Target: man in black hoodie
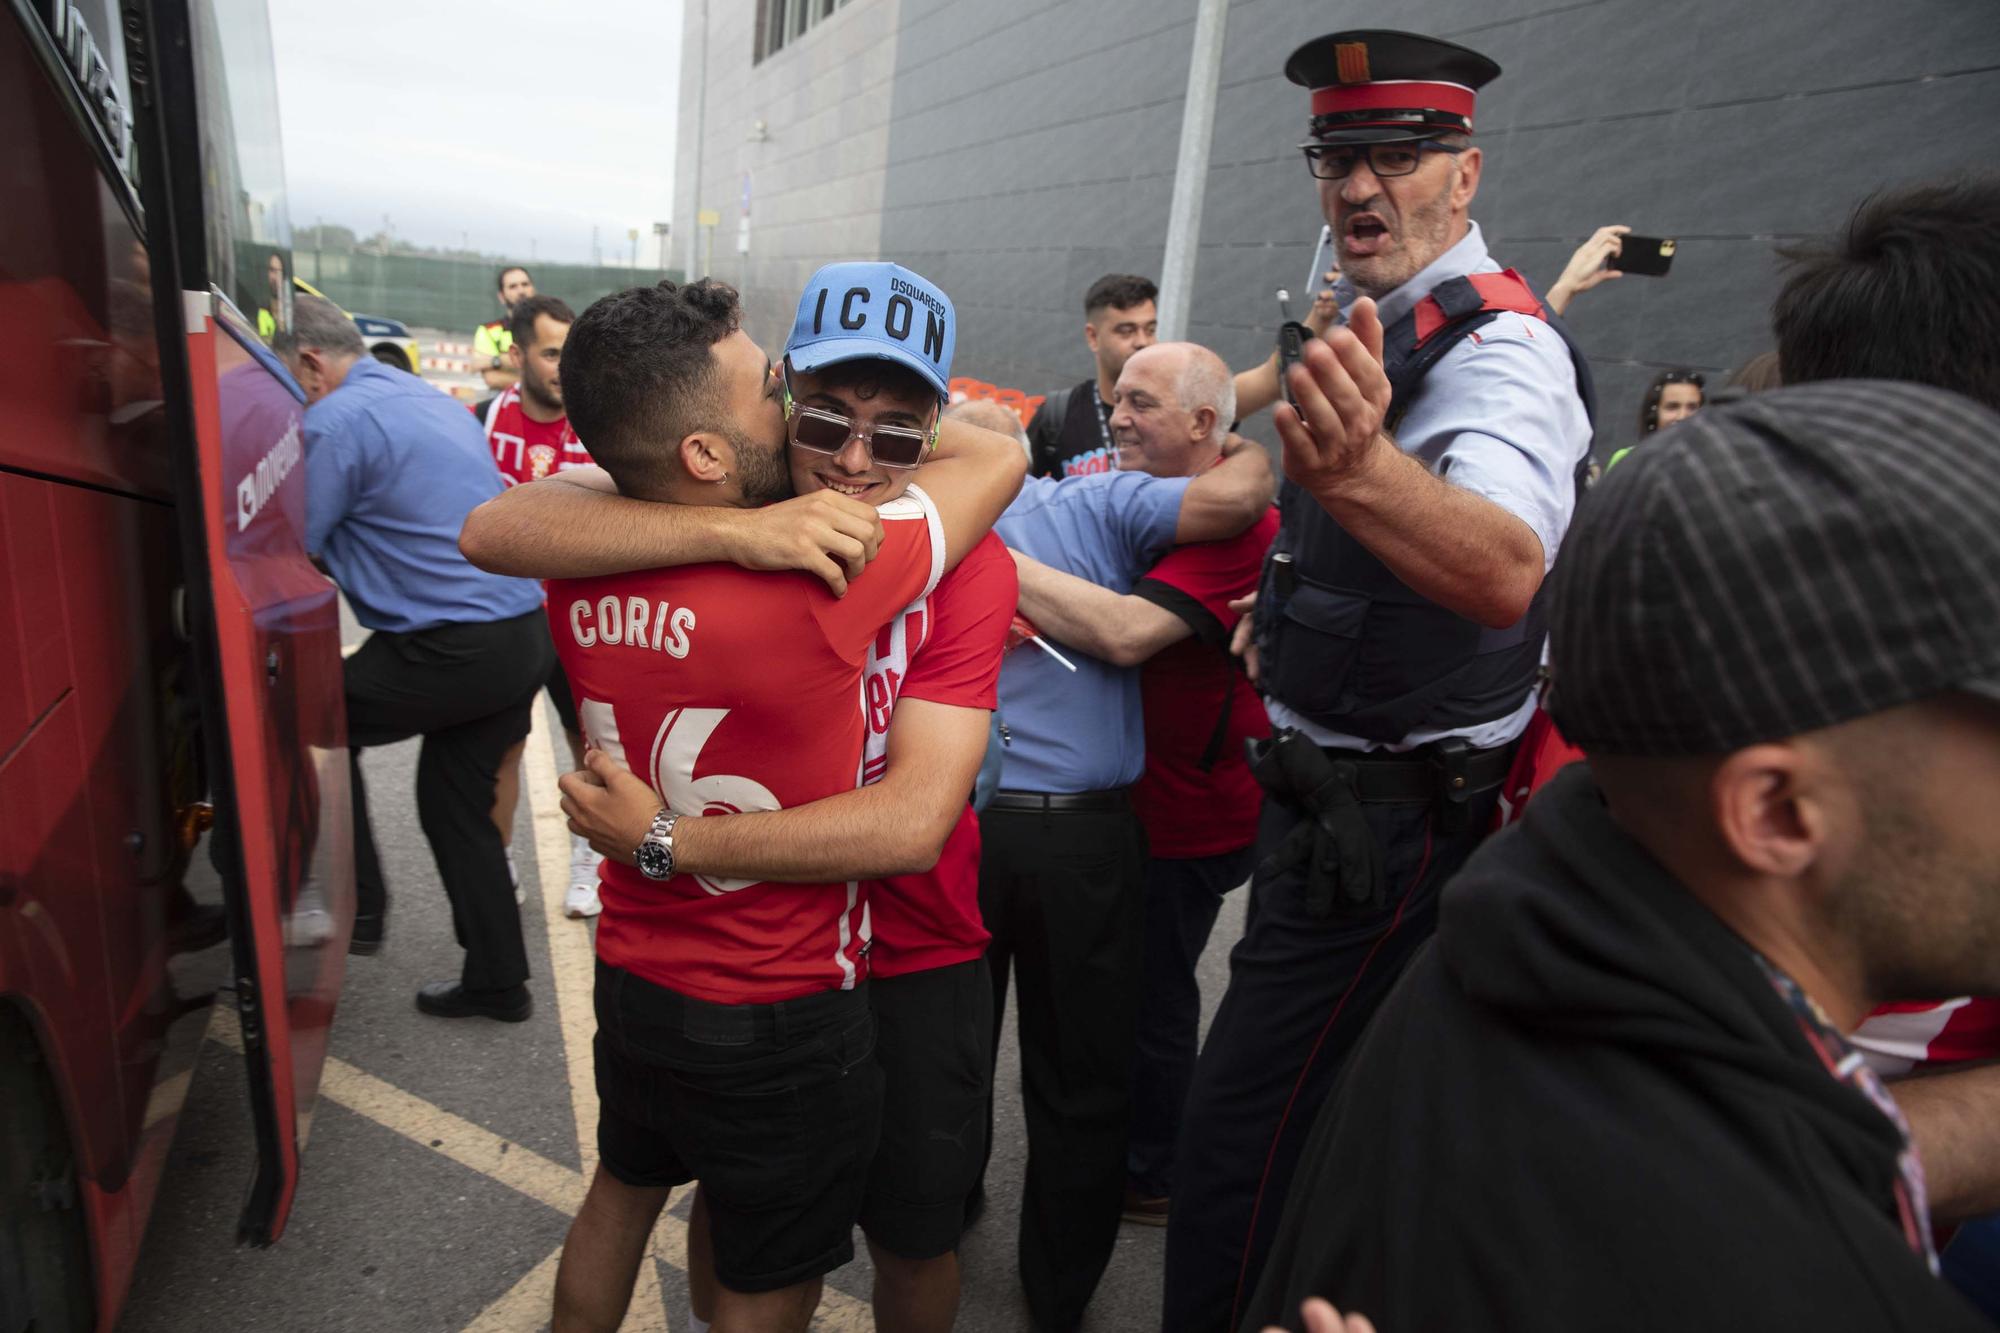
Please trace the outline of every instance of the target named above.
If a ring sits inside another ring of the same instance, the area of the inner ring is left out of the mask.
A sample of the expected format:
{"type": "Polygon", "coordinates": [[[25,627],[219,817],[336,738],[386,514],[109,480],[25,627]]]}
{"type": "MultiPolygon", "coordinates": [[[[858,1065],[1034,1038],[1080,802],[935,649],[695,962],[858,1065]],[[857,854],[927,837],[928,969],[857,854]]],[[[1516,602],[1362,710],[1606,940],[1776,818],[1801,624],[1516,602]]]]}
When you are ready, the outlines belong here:
{"type": "Polygon", "coordinates": [[[1878,1001],[1990,992],[2000,980],[2000,530],[2000,415],[1941,389],[1848,380],[1785,389],[1699,414],[1610,475],[1577,517],[1554,577],[1552,710],[1589,756],[1538,793],[1523,821],[1489,842],[1443,892],[1438,933],[1377,1014],[1313,1132],[1245,1328],[1294,1319],[1308,1294],[1368,1313],[1386,1333],[1675,1329],[1950,1330],[1988,1327],[1935,1274],[1921,1165],[1895,1102],[1840,1036],[1878,1001]]]}

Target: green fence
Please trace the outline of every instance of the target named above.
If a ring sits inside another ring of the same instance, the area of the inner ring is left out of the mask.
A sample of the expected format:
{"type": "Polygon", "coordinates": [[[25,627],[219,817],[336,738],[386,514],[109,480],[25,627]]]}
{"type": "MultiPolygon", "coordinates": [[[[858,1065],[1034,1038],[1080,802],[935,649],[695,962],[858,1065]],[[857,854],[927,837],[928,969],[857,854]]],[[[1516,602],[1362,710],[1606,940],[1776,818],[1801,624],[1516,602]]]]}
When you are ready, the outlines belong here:
{"type": "MultiPolygon", "coordinates": [[[[411,255],[316,252],[303,248],[294,252],[295,273],[350,312],[395,318],[410,325],[463,332],[468,338],[475,326],[501,316],[495,293],[499,264],[482,264],[411,255]]],[[[679,281],[679,271],[534,262],[529,266],[539,294],[560,297],[578,311],[604,295],[638,285],[649,285],[667,277],[679,281]]]]}

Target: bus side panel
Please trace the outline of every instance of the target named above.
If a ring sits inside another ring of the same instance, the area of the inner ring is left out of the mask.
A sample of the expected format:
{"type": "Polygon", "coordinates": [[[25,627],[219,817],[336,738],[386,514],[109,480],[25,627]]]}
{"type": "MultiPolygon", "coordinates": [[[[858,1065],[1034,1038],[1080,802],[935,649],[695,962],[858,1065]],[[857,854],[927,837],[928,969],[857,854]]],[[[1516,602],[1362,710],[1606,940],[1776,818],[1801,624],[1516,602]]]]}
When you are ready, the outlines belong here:
{"type": "Polygon", "coordinates": [[[227,314],[218,311],[189,329],[188,348],[210,582],[227,725],[249,938],[238,941],[238,1003],[253,1077],[268,1077],[279,1141],[269,1144],[243,1225],[247,1238],[266,1243],[281,1234],[288,1214],[344,966],[354,909],[351,826],[337,598],[333,585],[312,566],[305,553],[305,472],[301,401],[288,377],[227,314]]]}

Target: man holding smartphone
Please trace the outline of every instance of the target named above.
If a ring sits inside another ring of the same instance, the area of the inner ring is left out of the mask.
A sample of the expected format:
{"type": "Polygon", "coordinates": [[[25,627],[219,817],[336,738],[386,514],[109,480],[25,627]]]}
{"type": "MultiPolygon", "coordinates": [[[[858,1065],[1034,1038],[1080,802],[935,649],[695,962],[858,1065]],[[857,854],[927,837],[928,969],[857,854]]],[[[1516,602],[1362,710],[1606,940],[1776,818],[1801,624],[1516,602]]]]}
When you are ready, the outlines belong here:
{"type": "Polygon", "coordinates": [[[1476,91],[1500,72],[1480,53],[1423,35],[1365,29],[1331,34],[1297,49],[1285,73],[1312,91],[1309,139],[1301,145],[1334,240],[1349,322],[1307,342],[1274,415],[1284,448],[1283,522],[1256,599],[1253,634],[1276,739],[1257,768],[1264,790],[1247,933],[1232,954],[1230,983],[1200,1058],[1185,1113],[1169,1231],[1164,1326],[1171,1332],[1233,1328],[1256,1281],[1302,1144],[1351,1047],[1403,966],[1434,929],[1438,890],[1488,828],[1515,742],[1529,720],[1544,633],[1542,585],[1568,524],[1591,437],[1588,374],[1527,284],[1493,260],[1469,211],[1484,165],[1473,135],[1476,91]]]}

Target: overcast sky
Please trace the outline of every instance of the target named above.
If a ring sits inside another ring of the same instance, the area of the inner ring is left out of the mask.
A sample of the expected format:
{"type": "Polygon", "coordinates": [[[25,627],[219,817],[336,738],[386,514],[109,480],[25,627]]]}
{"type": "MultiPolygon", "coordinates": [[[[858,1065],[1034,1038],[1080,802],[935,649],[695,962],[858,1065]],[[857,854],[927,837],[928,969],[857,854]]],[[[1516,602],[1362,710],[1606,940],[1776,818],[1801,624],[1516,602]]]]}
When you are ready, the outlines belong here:
{"type": "Polygon", "coordinates": [[[682,0],[591,0],[566,6],[511,0],[443,4],[425,0],[270,0],[292,225],[343,224],[366,236],[392,220],[395,235],[421,245],[458,245],[464,236],[475,250],[521,258],[590,261],[593,225],[599,228],[606,262],[623,262],[629,254],[628,228],[640,228],[640,263],[651,264],[659,254],[651,223],[671,219],[682,0]]]}

